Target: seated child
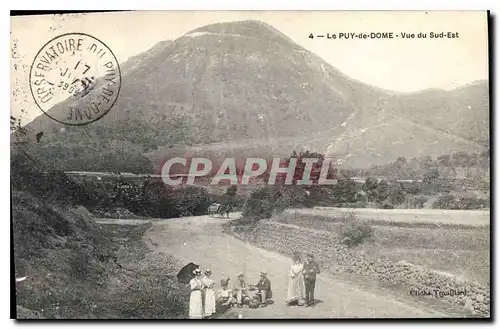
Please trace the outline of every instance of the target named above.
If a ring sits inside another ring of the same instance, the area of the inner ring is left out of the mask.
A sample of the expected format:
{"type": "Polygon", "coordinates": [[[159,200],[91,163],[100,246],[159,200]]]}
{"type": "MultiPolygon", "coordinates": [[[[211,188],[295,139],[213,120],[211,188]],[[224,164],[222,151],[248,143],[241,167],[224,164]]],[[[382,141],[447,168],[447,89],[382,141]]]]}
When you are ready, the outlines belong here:
{"type": "Polygon", "coordinates": [[[222,288],[218,291],[217,298],[217,304],[232,307],[236,302],[236,300],[233,295],[233,291],[232,290],[228,288],[230,279],[226,278],[227,279],[222,279],[220,282],[222,288]]]}

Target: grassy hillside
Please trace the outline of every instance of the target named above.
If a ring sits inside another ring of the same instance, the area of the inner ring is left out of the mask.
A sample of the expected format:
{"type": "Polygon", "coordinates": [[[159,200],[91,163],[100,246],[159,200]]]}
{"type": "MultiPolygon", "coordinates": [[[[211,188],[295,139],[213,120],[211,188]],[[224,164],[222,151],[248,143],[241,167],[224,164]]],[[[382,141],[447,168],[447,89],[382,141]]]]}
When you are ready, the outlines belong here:
{"type": "Polygon", "coordinates": [[[441,132],[477,143],[484,145],[488,143],[489,139],[489,90],[487,81],[478,81],[450,91],[438,90],[430,90],[409,94],[384,98],[378,101],[377,106],[393,109],[395,113],[400,115],[416,123],[426,127],[435,129],[441,132]]]}
{"type": "Polygon", "coordinates": [[[185,318],[187,314],[188,291],[178,284],[175,275],[182,266],[170,256],[163,254],[159,257],[148,250],[142,240],[143,235],[149,226],[123,227],[102,226],[95,222],[95,218],[82,204],[92,208],[107,196],[100,190],[79,182],[61,173],[43,173],[43,166],[21,149],[15,149],[12,155],[11,170],[12,194],[12,220],[13,239],[12,243],[15,265],[15,277],[25,279],[15,284],[17,319],[68,319],[185,318]]]}

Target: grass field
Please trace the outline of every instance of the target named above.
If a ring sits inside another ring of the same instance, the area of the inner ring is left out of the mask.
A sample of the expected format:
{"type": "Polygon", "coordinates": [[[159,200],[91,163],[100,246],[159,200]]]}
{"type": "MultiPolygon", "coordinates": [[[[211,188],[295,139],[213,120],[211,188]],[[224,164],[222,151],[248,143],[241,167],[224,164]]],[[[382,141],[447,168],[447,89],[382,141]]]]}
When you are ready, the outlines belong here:
{"type": "MultiPolygon", "coordinates": [[[[490,280],[490,231],[488,226],[465,225],[465,221],[473,223],[475,216],[469,219],[465,218],[464,214],[460,214],[461,221],[458,225],[448,219],[447,224],[436,225],[433,221],[434,214],[427,219],[425,214],[420,214],[418,221],[414,220],[404,221],[402,215],[396,220],[387,220],[374,216],[368,219],[366,211],[362,217],[357,217],[359,212],[355,211],[355,219],[369,224],[374,230],[374,236],[369,240],[356,247],[356,249],[370,259],[385,259],[397,262],[403,260],[467,280],[475,281],[482,284],[488,284],[490,280]]],[[[318,215],[318,211],[313,215],[308,214],[308,210],[304,211],[292,210],[271,219],[275,222],[294,225],[305,228],[340,234],[345,217],[340,216],[334,217],[318,215]]]]}
{"type": "Polygon", "coordinates": [[[445,226],[476,227],[489,227],[490,223],[490,210],[448,210],[426,209],[390,209],[350,208],[316,207],[313,209],[290,209],[285,212],[290,214],[294,213],[311,216],[331,217],[333,221],[337,217],[342,217],[352,213],[359,219],[374,224],[388,224],[396,226],[417,227],[430,226],[434,227],[445,226]]]}

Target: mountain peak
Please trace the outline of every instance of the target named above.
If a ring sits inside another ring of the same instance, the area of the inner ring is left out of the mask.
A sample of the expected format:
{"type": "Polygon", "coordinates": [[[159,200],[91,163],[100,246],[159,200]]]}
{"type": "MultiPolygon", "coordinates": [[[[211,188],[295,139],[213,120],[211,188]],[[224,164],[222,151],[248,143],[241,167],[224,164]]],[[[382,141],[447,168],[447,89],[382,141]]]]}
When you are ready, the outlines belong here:
{"type": "MultiPolygon", "coordinates": [[[[465,151],[470,153],[481,148],[478,142],[488,140],[488,88],[470,88],[458,92],[405,95],[390,93],[354,80],[296,43],[268,24],[254,20],[214,23],[200,27],[175,40],[160,42],[144,53],[132,58],[122,65],[123,83],[119,98],[112,111],[96,123],[82,127],[67,127],[62,133],[59,126],[45,116],[33,121],[28,128],[33,133],[46,132],[43,143],[36,148],[44,160],[55,168],[69,168],[73,170],[113,170],[127,165],[121,152],[127,152],[126,158],[134,159],[139,169],[144,167],[144,153],[157,166],[165,156],[172,156],[174,145],[182,151],[194,149],[205,157],[237,156],[242,155],[247,157],[288,156],[292,150],[300,148],[323,152],[329,147],[328,153],[339,158],[345,155],[346,163],[355,166],[377,164],[395,160],[398,156],[430,155],[436,157],[448,152],[465,151]],[[83,140],[88,153],[81,152],[83,140]]],[[[73,100],[51,108],[51,113],[65,113],[73,100]]]]}
{"type": "Polygon", "coordinates": [[[205,33],[227,35],[233,35],[257,38],[271,41],[275,39],[284,39],[290,42],[293,42],[290,38],[275,28],[268,24],[258,20],[245,20],[241,21],[235,21],[216,23],[203,26],[190,31],[186,35],[197,33],[205,33]]]}

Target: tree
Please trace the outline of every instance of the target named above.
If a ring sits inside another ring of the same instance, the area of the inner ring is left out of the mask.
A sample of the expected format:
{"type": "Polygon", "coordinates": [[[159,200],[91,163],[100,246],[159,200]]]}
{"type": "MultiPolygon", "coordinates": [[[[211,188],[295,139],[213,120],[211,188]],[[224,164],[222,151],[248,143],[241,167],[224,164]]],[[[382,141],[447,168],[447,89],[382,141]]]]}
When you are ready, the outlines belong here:
{"type": "Polygon", "coordinates": [[[424,173],[423,182],[429,184],[434,183],[439,177],[439,170],[435,168],[432,168],[430,169],[424,173]]]}
{"type": "Polygon", "coordinates": [[[407,161],[405,157],[398,157],[393,166],[394,170],[393,174],[399,176],[397,177],[401,177],[402,176],[407,165],[407,161]]]}
{"type": "Polygon", "coordinates": [[[176,204],[176,209],[179,215],[184,214],[189,214],[194,215],[199,214],[205,211],[207,209],[205,208],[208,198],[208,194],[206,188],[194,186],[186,186],[176,190],[173,194],[176,204]]]}
{"type": "Polygon", "coordinates": [[[406,197],[404,192],[400,184],[394,184],[390,186],[389,198],[390,202],[394,205],[398,205],[401,204],[405,201],[406,197]]]}
{"type": "Polygon", "coordinates": [[[339,202],[345,202],[349,203],[351,202],[355,202],[357,198],[357,191],[355,183],[350,179],[339,179],[337,184],[333,186],[333,191],[335,199],[339,202]]]}
{"type": "Polygon", "coordinates": [[[283,197],[280,192],[276,186],[264,186],[253,191],[247,199],[244,206],[242,217],[257,221],[261,219],[270,218],[275,210],[279,199],[283,197]]]}
{"type": "Polygon", "coordinates": [[[377,202],[381,203],[388,198],[389,194],[389,182],[388,184],[387,180],[383,180],[381,181],[380,181],[375,191],[375,198],[377,202]]]}
{"type": "Polygon", "coordinates": [[[419,165],[418,164],[418,159],[416,157],[412,157],[409,163],[408,162],[409,168],[410,168],[414,170],[418,169],[419,165]]]}
{"type": "Polygon", "coordinates": [[[378,184],[377,180],[375,178],[371,177],[367,177],[365,182],[363,185],[362,189],[366,194],[367,192],[368,200],[370,201],[374,201],[375,199],[375,192],[377,188],[378,184]]]}
{"type": "Polygon", "coordinates": [[[468,165],[470,158],[469,154],[465,152],[460,151],[453,154],[453,162],[456,167],[463,167],[468,166],[468,165]]]}
{"type": "Polygon", "coordinates": [[[401,188],[402,186],[403,191],[409,194],[413,194],[415,195],[420,193],[421,191],[421,184],[418,182],[414,181],[408,184],[402,184],[401,188]]]}
{"type": "Polygon", "coordinates": [[[426,169],[431,167],[432,163],[432,158],[429,156],[424,156],[419,158],[418,157],[420,168],[422,169],[426,169]]]}
{"type": "Polygon", "coordinates": [[[426,203],[428,199],[426,197],[422,196],[418,196],[413,199],[413,205],[418,209],[423,208],[425,203],[426,203]]]}
{"type": "Polygon", "coordinates": [[[401,165],[406,165],[407,163],[407,161],[405,157],[398,157],[396,161],[396,163],[403,164],[401,165]]]}
{"type": "Polygon", "coordinates": [[[448,154],[444,154],[446,155],[442,155],[437,158],[438,165],[446,166],[446,167],[450,166],[450,162],[451,156],[448,154]]]}
{"type": "MultiPolygon", "coordinates": [[[[284,167],[289,166],[292,158],[296,158],[297,160],[293,177],[292,184],[290,185],[297,185],[298,181],[302,180],[304,173],[306,163],[301,160],[306,159],[312,159],[310,158],[318,159],[312,166],[309,179],[314,183],[311,184],[315,185],[318,183],[325,158],[325,155],[320,153],[307,151],[298,153],[295,151],[293,151],[290,157],[284,160],[280,163],[280,167],[284,167]]],[[[285,175],[278,174],[276,181],[279,185],[283,185],[285,182],[285,175]]],[[[327,178],[332,179],[334,175],[332,168],[328,168],[328,173],[327,178]]]]}
{"type": "Polygon", "coordinates": [[[224,200],[224,205],[230,208],[232,208],[234,207],[236,203],[235,201],[237,189],[237,185],[232,185],[228,187],[225,194],[223,198],[224,200]]]}
{"type": "Polygon", "coordinates": [[[226,191],[226,195],[230,196],[232,197],[236,195],[237,189],[237,185],[231,185],[231,187],[230,185],[226,191]]]}

